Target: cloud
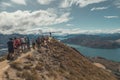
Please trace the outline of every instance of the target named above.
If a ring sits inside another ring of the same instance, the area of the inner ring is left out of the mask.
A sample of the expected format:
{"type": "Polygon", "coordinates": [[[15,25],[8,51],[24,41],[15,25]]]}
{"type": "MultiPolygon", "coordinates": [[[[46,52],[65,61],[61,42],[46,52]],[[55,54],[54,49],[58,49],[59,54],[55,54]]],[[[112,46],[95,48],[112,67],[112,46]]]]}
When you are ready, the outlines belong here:
{"type": "Polygon", "coordinates": [[[1,5],[9,7],[12,6],[10,3],[2,2],[1,5]]]}
{"type": "Polygon", "coordinates": [[[69,27],[70,26],[75,26],[72,24],[67,24],[65,25],[69,27]]]}
{"type": "Polygon", "coordinates": [[[51,3],[51,2],[55,0],[37,0],[39,4],[43,5],[47,5],[51,3]]]}
{"type": "Polygon", "coordinates": [[[71,29],[55,28],[49,27],[45,27],[43,28],[39,28],[28,30],[28,33],[34,34],[32,33],[36,34],[40,33],[39,30],[43,32],[43,33],[50,32],[56,32],[56,35],[61,35],[74,34],[107,34],[120,33],[120,29],[108,30],[109,29],[103,30],[102,29],[96,30],[84,30],[79,28],[71,29]]]}
{"type": "Polygon", "coordinates": [[[66,22],[68,22],[71,18],[69,17],[70,13],[67,12],[62,14],[57,14],[57,12],[46,10],[33,11],[33,12],[28,11],[24,11],[18,10],[19,11],[8,13],[10,12],[1,12],[0,15],[0,33],[10,34],[11,33],[20,33],[20,32],[22,33],[26,31],[28,29],[32,29],[36,27],[50,26],[66,22]]]}
{"type": "Polygon", "coordinates": [[[104,16],[104,18],[110,19],[115,18],[119,18],[119,16],[104,16]]]}
{"type": "Polygon", "coordinates": [[[108,0],[80,0],[76,3],[78,3],[80,7],[84,7],[90,4],[100,3],[108,0]]]}
{"type": "Polygon", "coordinates": [[[106,30],[108,29],[104,30],[101,29],[97,30],[85,30],[78,28],[74,29],[70,30],[72,29],[66,29],[64,30],[60,29],[62,30],[58,29],[60,33],[61,30],[61,34],[109,34],[120,33],[120,29],[106,30]]]}
{"type": "Polygon", "coordinates": [[[25,0],[10,0],[13,2],[20,5],[27,5],[25,0]]]}
{"type": "Polygon", "coordinates": [[[73,0],[69,1],[71,0],[63,0],[61,4],[60,5],[61,8],[65,8],[70,7],[77,1],[73,0]]]}
{"type": "Polygon", "coordinates": [[[115,0],[114,3],[114,5],[118,8],[120,8],[120,0],[115,0]]]}
{"type": "Polygon", "coordinates": [[[61,8],[65,8],[70,7],[73,5],[78,5],[80,7],[85,7],[91,4],[99,3],[107,1],[108,0],[63,0],[63,1],[60,5],[61,8]]]}
{"type": "Polygon", "coordinates": [[[94,7],[90,10],[93,11],[95,11],[108,9],[108,7],[94,7]]]}
{"type": "Polygon", "coordinates": [[[12,4],[6,2],[2,2],[0,5],[0,9],[4,10],[8,7],[12,7],[12,4]]]}

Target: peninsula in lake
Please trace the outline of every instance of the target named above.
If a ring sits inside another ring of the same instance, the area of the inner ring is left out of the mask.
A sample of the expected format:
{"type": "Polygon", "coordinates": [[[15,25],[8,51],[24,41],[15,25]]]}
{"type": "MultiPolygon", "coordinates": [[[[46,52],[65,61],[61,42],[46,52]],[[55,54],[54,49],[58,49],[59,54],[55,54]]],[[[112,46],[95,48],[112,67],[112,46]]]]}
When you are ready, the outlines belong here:
{"type": "Polygon", "coordinates": [[[61,40],[65,43],[66,43],[78,45],[88,47],[94,48],[105,49],[113,49],[120,48],[120,34],[119,33],[117,34],[103,34],[89,35],[85,34],[75,35],[72,37],[68,38],[64,40],[61,40]]]}

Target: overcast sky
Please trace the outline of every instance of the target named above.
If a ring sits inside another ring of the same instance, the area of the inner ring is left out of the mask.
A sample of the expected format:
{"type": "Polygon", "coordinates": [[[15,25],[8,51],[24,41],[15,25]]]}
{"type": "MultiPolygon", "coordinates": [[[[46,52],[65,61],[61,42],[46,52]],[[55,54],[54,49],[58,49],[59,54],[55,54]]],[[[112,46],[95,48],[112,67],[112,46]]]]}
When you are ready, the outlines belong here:
{"type": "Polygon", "coordinates": [[[99,33],[103,32],[104,33],[108,32],[112,33],[116,32],[120,32],[120,0],[0,0],[0,33],[8,34],[15,33],[25,33],[36,32],[36,30],[40,29],[44,31],[61,31],[64,33],[87,33],[92,32],[90,33],[96,32],[94,33],[99,33]]]}

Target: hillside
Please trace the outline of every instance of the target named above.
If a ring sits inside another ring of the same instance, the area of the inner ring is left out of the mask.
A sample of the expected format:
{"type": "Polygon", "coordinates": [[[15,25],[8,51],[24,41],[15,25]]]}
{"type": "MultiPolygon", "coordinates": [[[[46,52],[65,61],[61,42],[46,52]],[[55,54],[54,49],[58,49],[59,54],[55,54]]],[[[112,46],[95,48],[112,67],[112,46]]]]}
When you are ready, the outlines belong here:
{"type": "Polygon", "coordinates": [[[10,65],[10,67],[5,71],[4,78],[3,80],[117,80],[114,75],[106,70],[104,70],[95,66],[86,58],[73,48],[69,47],[62,43],[56,40],[52,39],[48,44],[47,42],[48,48],[47,48],[43,45],[39,50],[35,50],[31,52],[29,52],[29,54],[17,60],[9,63],[10,65]]]}
{"type": "Polygon", "coordinates": [[[112,35],[114,36],[110,35],[112,36],[106,35],[102,36],[104,35],[78,35],[64,40],[62,42],[66,43],[79,45],[87,47],[95,48],[106,49],[111,49],[120,48],[120,44],[119,39],[120,37],[118,37],[119,35],[118,36],[112,35]]]}
{"type": "Polygon", "coordinates": [[[116,62],[108,60],[104,58],[98,57],[94,57],[89,59],[94,63],[99,63],[105,66],[107,68],[105,69],[111,70],[111,72],[115,74],[118,78],[119,80],[120,78],[120,62],[116,62]]]}

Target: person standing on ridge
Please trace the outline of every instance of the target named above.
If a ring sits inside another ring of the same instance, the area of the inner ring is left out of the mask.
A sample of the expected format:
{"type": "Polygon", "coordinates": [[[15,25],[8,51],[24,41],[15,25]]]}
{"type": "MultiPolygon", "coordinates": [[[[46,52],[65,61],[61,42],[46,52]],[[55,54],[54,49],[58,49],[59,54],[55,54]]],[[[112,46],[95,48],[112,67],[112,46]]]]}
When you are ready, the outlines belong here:
{"type": "Polygon", "coordinates": [[[14,55],[18,55],[19,53],[19,48],[20,44],[19,39],[15,37],[13,41],[14,51],[14,55]]]}
{"type": "Polygon", "coordinates": [[[41,46],[41,38],[39,36],[36,40],[37,48],[39,49],[41,46]]]}
{"type": "Polygon", "coordinates": [[[48,33],[50,34],[50,37],[52,37],[52,32],[48,33]]]}
{"type": "Polygon", "coordinates": [[[14,52],[14,50],[13,41],[11,37],[7,43],[8,47],[8,54],[7,59],[10,60],[12,59],[14,52]]]}
{"type": "Polygon", "coordinates": [[[22,37],[21,40],[22,52],[24,52],[26,47],[26,41],[25,37],[22,37]]]}
{"type": "Polygon", "coordinates": [[[30,50],[30,41],[29,37],[26,37],[26,41],[28,50],[30,50]]]}
{"type": "Polygon", "coordinates": [[[33,38],[32,43],[32,48],[35,49],[35,40],[33,38]]]}

